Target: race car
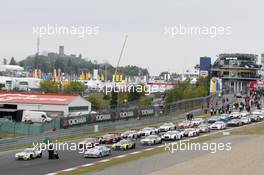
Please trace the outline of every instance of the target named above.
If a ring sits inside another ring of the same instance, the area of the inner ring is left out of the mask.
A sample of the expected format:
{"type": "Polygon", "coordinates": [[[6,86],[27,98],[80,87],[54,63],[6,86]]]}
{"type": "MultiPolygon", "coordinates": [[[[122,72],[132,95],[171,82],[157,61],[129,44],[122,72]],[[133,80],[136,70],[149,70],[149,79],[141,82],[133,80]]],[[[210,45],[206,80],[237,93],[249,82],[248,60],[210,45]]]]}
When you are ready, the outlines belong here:
{"type": "Polygon", "coordinates": [[[221,117],[219,116],[213,116],[209,118],[207,122],[211,124],[216,122],[219,121],[220,121],[221,117]]]}
{"type": "Polygon", "coordinates": [[[239,112],[232,112],[230,115],[231,118],[233,119],[237,118],[241,118],[241,113],[239,112]]]}
{"type": "Polygon", "coordinates": [[[240,122],[241,120],[242,125],[249,124],[251,123],[251,120],[249,116],[244,116],[246,117],[241,117],[240,122]]]}
{"type": "Polygon", "coordinates": [[[183,135],[183,132],[177,131],[169,131],[167,132],[161,136],[162,140],[178,140],[182,139],[183,135]]]}
{"type": "Polygon", "coordinates": [[[128,130],[130,131],[126,131],[122,133],[121,132],[121,137],[124,138],[126,138],[135,139],[140,137],[140,133],[139,135],[138,131],[134,130],[128,130]]]}
{"type": "Polygon", "coordinates": [[[241,117],[239,118],[246,116],[248,116],[250,113],[246,111],[242,111],[241,113],[241,117]]]}
{"type": "Polygon", "coordinates": [[[193,122],[194,126],[197,126],[203,123],[204,123],[205,120],[202,118],[193,118],[195,119],[191,120],[193,122]]]}
{"type": "Polygon", "coordinates": [[[226,127],[226,123],[222,121],[218,121],[214,123],[209,126],[211,130],[219,130],[227,128],[226,127]]]}
{"type": "Polygon", "coordinates": [[[210,132],[210,129],[208,125],[206,124],[201,124],[196,128],[198,129],[200,133],[205,133],[210,132]]]}
{"type": "Polygon", "coordinates": [[[121,136],[118,134],[107,134],[105,135],[100,138],[99,139],[99,143],[104,144],[111,144],[119,142],[121,140],[121,136]]]}
{"type": "Polygon", "coordinates": [[[30,160],[36,158],[40,158],[42,157],[42,153],[40,149],[41,148],[35,147],[33,148],[27,148],[23,150],[25,151],[20,152],[15,154],[15,159],[18,160],[30,160]]]}
{"type": "Polygon", "coordinates": [[[98,138],[87,138],[82,141],[78,143],[78,146],[81,150],[83,148],[88,149],[93,148],[95,146],[99,145],[99,141],[100,142],[98,138]]]}
{"type": "Polygon", "coordinates": [[[145,128],[144,128],[138,132],[140,135],[141,136],[147,136],[157,134],[159,133],[159,130],[157,128],[151,127],[147,127],[145,128]]]}
{"type": "Polygon", "coordinates": [[[251,114],[259,116],[262,120],[264,117],[263,113],[260,111],[252,111],[251,114]]]}
{"type": "Polygon", "coordinates": [[[159,127],[159,131],[162,132],[164,132],[174,130],[176,129],[176,125],[172,123],[165,123],[159,127]]]}
{"type": "Polygon", "coordinates": [[[258,115],[253,114],[249,115],[249,116],[251,120],[251,122],[257,122],[261,121],[261,119],[258,115]]]}
{"type": "Polygon", "coordinates": [[[187,128],[183,130],[183,135],[186,137],[194,137],[199,135],[199,130],[196,128],[187,128]]]}
{"type": "Polygon", "coordinates": [[[242,123],[240,119],[233,119],[227,122],[227,126],[230,127],[237,126],[238,127],[242,125],[242,123]]]}
{"type": "Polygon", "coordinates": [[[106,146],[102,145],[99,145],[87,150],[86,152],[85,150],[84,157],[87,158],[100,158],[104,156],[109,156],[111,153],[111,149],[106,146]]]}
{"type": "Polygon", "coordinates": [[[177,125],[181,128],[187,128],[194,127],[194,123],[192,121],[188,120],[185,120],[181,122],[177,125]]]}
{"type": "Polygon", "coordinates": [[[218,117],[220,117],[219,121],[222,121],[226,123],[227,122],[231,120],[231,119],[230,115],[226,114],[222,114],[218,117]]]}
{"type": "Polygon", "coordinates": [[[153,145],[157,144],[162,143],[162,138],[156,135],[150,135],[140,140],[140,143],[143,145],[153,145]]]}
{"type": "Polygon", "coordinates": [[[129,139],[124,139],[112,145],[112,149],[115,150],[122,150],[124,151],[130,149],[134,149],[136,146],[135,142],[134,142],[129,139]]]}

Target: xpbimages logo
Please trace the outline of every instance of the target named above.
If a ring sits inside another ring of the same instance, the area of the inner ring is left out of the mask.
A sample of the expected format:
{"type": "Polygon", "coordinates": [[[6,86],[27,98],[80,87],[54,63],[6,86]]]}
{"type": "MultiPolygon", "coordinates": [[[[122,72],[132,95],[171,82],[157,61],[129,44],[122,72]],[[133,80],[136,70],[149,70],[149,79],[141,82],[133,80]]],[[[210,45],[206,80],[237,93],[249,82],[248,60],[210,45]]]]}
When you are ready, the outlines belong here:
{"type": "Polygon", "coordinates": [[[232,34],[232,30],[231,26],[206,26],[190,25],[186,25],[178,24],[180,25],[169,26],[165,26],[164,29],[164,35],[173,37],[180,36],[207,36],[211,38],[214,38],[218,36],[222,36],[226,35],[227,36],[232,34]]]}
{"type": "Polygon", "coordinates": [[[207,142],[201,143],[197,143],[191,142],[188,140],[184,140],[186,141],[182,141],[170,143],[165,143],[165,151],[169,151],[169,152],[173,153],[177,151],[207,151],[214,154],[215,153],[219,151],[229,151],[233,148],[232,147],[230,142],[226,143],[220,143],[222,142],[216,143],[212,142],[208,143],[207,142]]]}
{"type": "Polygon", "coordinates": [[[34,141],[32,147],[40,149],[40,151],[56,150],[59,151],[77,151],[79,153],[84,153],[86,151],[87,147],[83,146],[79,146],[81,145],[75,142],[57,142],[57,140],[53,143],[49,143],[49,141],[46,145],[46,143],[35,143],[34,141]]]}
{"type": "Polygon", "coordinates": [[[84,38],[86,36],[94,36],[99,34],[99,26],[68,26],[56,25],[58,24],[53,25],[47,24],[48,25],[37,26],[33,26],[33,32],[32,30],[33,35],[38,35],[36,36],[42,37],[48,35],[59,35],[57,36],[63,35],[67,35],[76,36],[80,38],[84,38]]]}

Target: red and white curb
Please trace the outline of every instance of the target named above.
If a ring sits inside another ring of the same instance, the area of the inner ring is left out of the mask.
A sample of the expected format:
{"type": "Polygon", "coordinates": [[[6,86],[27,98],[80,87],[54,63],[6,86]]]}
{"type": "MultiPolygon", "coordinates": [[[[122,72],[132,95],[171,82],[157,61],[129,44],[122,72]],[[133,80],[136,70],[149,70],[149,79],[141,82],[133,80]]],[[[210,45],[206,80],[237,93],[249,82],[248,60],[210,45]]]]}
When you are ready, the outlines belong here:
{"type": "MultiPolygon", "coordinates": [[[[97,161],[96,161],[92,163],[85,164],[70,168],[54,172],[46,174],[44,175],[57,175],[64,172],[68,172],[80,169],[81,168],[92,166],[93,166],[100,163],[108,162],[112,160],[126,157],[129,155],[135,155],[146,151],[150,151],[155,149],[157,148],[161,148],[166,146],[166,144],[164,145],[162,145],[164,144],[149,148],[148,148],[138,151],[132,152],[127,154],[116,156],[109,158],[97,161]]],[[[201,135],[197,137],[187,138],[189,139],[183,140],[181,141],[184,142],[197,139],[198,138],[205,137],[211,135],[222,133],[224,134],[222,135],[228,135],[230,134],[225,134],[229,131],[235,130],[241,128],[241,127],[236,127],[238,128],[231,128],[223,130],[221,130],[211,133],[201,135]]],[[[257,122],[252,124],[241,126],[243,127],[242,128],[246,128],[246,127],[258,125],[259,124],[264,122],[257,122]]],[[[171,142],[167,144],[175,143],[173,142],[171,142]]]]}

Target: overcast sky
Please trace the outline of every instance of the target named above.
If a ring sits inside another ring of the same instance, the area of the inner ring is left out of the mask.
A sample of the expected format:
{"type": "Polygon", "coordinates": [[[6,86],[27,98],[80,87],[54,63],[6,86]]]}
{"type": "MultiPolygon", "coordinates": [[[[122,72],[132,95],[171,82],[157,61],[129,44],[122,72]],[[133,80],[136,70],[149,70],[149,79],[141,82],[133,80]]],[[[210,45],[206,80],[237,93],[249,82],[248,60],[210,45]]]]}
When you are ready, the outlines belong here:
{"type": "Polygon", "coordinates": [[[228,52],[237,52],[254,53],[259,54],[264,52],[263,46],[264,38],[264,22],[263,24],[264,14],[263,9],[264,5],[264,1],[258,0],[168,0],[95,0],[16,0],[1,0],[0,13],[0,58],[9,58],[13,55],[17,61],[23,59],[27,56],[36,53],[36,43],[37,37],[33,33],[33,26],[40,26],[54,25],[61,26],[99,26],[99,34],[94,36],[87,36],[80,38],[75,35],[61,35],[43,36],[40,40],[40,51],[49,51],[58,52],[58,45],[64,45],[66,54],[77,54],[82,53],[83,56],[99,62],[106,60],[115,66],[126,34],[128,34],[127,44],[121,61],[121,65],[133,64],[150,69],[151,74],[157,74],[162,71],[178,72],[181,73],[185,70],[191,68],[199,61],[199,56],[211,56],[214,60],[219,53],[228,52]],[[227,35],[220,35],[213,38],[208,35],[180,35],[172,37],[165,32],[165,27],[178,25],[201,26],[216,26],[231,27],[231,34],[227,35]]]}

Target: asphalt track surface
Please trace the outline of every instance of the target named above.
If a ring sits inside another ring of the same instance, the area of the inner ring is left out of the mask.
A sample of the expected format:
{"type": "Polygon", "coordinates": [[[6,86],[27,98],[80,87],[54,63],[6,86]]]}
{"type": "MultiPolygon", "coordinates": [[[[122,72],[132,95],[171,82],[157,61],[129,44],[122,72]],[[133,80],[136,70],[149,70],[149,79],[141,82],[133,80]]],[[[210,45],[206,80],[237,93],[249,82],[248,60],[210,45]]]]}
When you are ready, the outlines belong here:
{"type": "Polygon", "coordinates": [[[96,162],[96,161],[121,155],[121,154],[125,154],[141,150],[145,148],[151,147],[153,146],[141,146],[137,139],[136,144],[136,148],[131,150],[125,151],[112,151],[112,154],[109,156],[101,158],[84,158],[82,154],[77,151],[59,151],[60,160],[48,160],[48,156],[47,151],[43,152],[43,156],[42,158],[25,161],[22,160],[20,161],[15,160],[15,156],[14,158],[15,153],[11,153],[5,154],[0,156],[0,170],[1,174],[10,175],[25,174],[29,175],[44,174],[50,173],[56,171],[61,170],[80,165],[96,162]]]}
{"type": "Polygon", "coordinates": [[[139,143],[139,138],[136,142],[136,148],[131,150],[125,151],[112,151],[112,152],[111,156],[106,157],[102,158],[85,158],[84,159],[83,154],[78,153],[78,151],[59,151],[60,159],[58,160],[48,160],[48,156],[47,151],[43,152],[43,157],[39,159],[35,159],[27,161],[19,161],[15,160],[15,152],[11,152],[5,153],[0,155],[0,170],[1,174],[10,175],[24,174],[28,175],[45,174],[51,173],[78,166],[86,164],[93,163],[99,160],[108,159],[112,157],[113,157],[130,153],[145,149],[148,148],[155,147],[158,145],[150,146],[144,146],[139,143]]]}
{"type": "MultiPolygon", "coordinates": [[[[189,163],[189,161],[203,156],[209,155],[209,154],[213,155],[215,154],[208,152],[210,151],[202,150],[182,150],[173,153],[169,152],[166,152],[148,157],[144,157],[144,158],[133,161],[111,167],[109,167],[103,170],[93,173],[93,175],[116,175],[120,174],[131,175],[144,175],[164,169],[178,164],[185,163],[189,163]]],[[[224,137],[213,140],[208,142],[209,143],[231,143],[232,148],[237,145],[245,141],[247,141],[254,138],[254,136],[227,136],[229,137],[224,137]]],[[[219,151],[218,149],[217,153],[219,152],[223,153],[225,151],[219,151]]],[[[178,174],[174,172],[170,172],[170,174],[178,174]]]]}

